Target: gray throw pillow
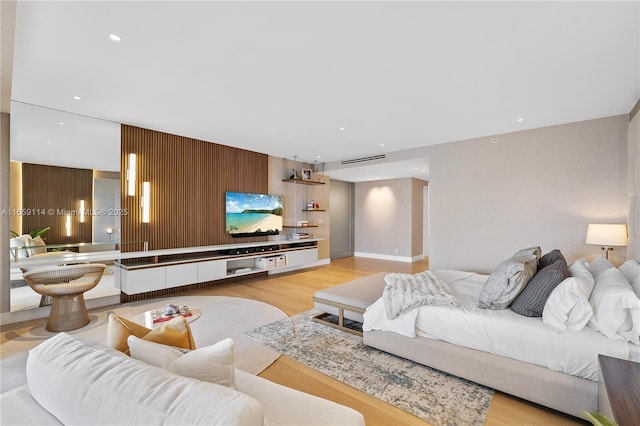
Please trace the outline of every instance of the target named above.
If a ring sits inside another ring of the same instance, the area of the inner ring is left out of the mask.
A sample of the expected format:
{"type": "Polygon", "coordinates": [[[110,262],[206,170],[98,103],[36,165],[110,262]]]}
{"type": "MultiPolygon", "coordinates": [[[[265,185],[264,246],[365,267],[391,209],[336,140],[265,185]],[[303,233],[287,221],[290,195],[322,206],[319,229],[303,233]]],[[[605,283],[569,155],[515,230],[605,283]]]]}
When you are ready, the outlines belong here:
{"type": "Polygon", "coordinates": [[[530,261],[534,257],[536,258],[536,262],[541,256],[541,248],[538,246],[534,246],[528,248],[522,249],[513,254],[511,258],[521,259],[526,261],[530,261]]]}
{"type": "Polygon", "coordinates": [[[538,267],[538,271],[539,271],[546,267],[555,263],[556,261],[561,260],[566,261],[560,250],[555,249],[542,256],[539,260],[538,267]]]}
{"type": "Polygon", "coordinates": [[[510,306],[511,310],[521,315],[529,317],[541,317],[547,300],[554,289],[563,281],[570,276],[566,261],[562,259],[558,259],[557,261],[537,272],[522,291],[516,298],[510,306]]]}
{"type": "Polygon", "coordinates": [[[491,274],[483,286],[478,299],[478,307],[485,309],[506,309],[524,288],[537,271],[537,263],[539,254],[534,253],[524,254],[519,252],[517,257],[513,257],[501,263],[491,274]]]}

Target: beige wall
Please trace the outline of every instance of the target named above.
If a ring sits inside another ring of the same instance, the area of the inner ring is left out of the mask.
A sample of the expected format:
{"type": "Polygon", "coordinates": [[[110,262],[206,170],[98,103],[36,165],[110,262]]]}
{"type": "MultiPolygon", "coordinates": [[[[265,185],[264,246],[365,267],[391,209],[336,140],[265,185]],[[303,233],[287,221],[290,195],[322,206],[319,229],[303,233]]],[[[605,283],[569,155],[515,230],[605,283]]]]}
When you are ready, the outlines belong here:
{"type": "Polygon", "coordinates": [[[410,178],[368,182],[360,182],[355,184],[355,255],[365,257],[404,261],[416,260],[422,253],[423,187],[426,182],[410,178]]]}
{"type": "MultiPolygon", "coordinates": [[[[10,205],[12,209],[22,209],[22,163],[11,161],[10,164],[10,205]]],[[[10,229],[18,234],[22,234],[22,215],[11,215],[10,220],[10,229]]]]}
{"type": "Polygon", "coordinates": [[[427,184],[427,182],[417,179],[411,179],[411,244],[411,254],[412,258],[420,257],[424,252],[423,244],[424,224],[424,188],[427,184]]]}
{"type": "MultiPolygon", "coordinates": [[[[10,136],[9,127],[10,123],[9,114],[5,113],[0,113],[0,209],[10,210],[10,176],[9,169],[10,159],[10,136]]],[[[10,215],[0,215],[0,235],[4,235],[3,243],[0,248],[0,312],[9,312],[10,308],[10,279],[9,256],[10,215]]]]}
{"type": "Polygon", "coordinates": [[[629,235],[628,254],[628,258],[640,259],[640,111],[640,101],[638,101],[631,114],[631,120],[628,127],[628,193],[629,197],[628,224],[629,235]]]}
{"type": "MultiPolygon", "coordinates": [[[[492,143],[492,136],[430,147],[427,151],[431,166],[429,185],[430,199],[430,268],[435,269],[458,269],[489,272],[500,262],[521,248],[539,244],[545,252],[555,248],[560,248],[569,261],[582,257],[591,259],[600,254],[599,247],[585,245],[587,223],[625,223],[627,212],[626,173],[627,167],[627,115],[612,117],[495,136],[498,143],[492,143]]],[[[613,254],[614,263],[619,263],[626,257],[625,248],[616,248],[613,254]]]]}

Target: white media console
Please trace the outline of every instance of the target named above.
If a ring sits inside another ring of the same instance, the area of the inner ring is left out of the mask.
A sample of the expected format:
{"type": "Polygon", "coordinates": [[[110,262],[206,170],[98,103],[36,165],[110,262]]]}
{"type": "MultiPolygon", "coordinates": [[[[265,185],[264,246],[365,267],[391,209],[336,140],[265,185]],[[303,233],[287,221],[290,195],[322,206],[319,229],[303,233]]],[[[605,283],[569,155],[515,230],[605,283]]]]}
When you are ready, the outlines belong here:
{"type": "Polygon", "coordinates": [[[308,239],[300,241],[287,240],[283,241],[271,241],[173,249],[138,252],[144,256],[133,259],[124,259],[115,263],[114,274],[114,285],[127,295],[134,295],[188,285],[216,281],[246,275],[266,272],[270,274],[279,273],[319,265],[317,242],[322,239],[308,239]]]}

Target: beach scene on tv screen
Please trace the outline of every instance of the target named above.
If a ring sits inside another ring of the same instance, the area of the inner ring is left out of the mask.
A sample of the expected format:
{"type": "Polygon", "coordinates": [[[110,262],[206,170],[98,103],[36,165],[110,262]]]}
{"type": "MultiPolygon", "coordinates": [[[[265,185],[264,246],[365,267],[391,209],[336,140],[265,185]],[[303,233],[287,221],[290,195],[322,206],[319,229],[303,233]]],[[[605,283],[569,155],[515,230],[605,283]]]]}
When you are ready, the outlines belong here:
{"type": "Polygon", "coordinates": [[[226,195],[226,231],[228,234],[277,233],[282,230],[283,224],[283,197],[278,195],[257,194],[228,192],[226,195]]]}

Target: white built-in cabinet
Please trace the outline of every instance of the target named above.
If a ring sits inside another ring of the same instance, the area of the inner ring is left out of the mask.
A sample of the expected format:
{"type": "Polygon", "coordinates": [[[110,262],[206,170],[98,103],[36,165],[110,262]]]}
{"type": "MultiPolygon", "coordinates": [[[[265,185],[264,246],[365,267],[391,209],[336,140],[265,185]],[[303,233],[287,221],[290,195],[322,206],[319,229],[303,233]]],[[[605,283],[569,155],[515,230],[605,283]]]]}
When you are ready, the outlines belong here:
{"type": "MultiPolygon", "coordinates": [[[[273,274],[314,266],[318,264],[317,238],[303,242],[283,241],[271,241],[259,243],[237,244],[222,246],[195,247],[191,253],[186,249],[180,249],[178,254],[182,255],[179,259],[163,261],[158,261],[158,255],[150,256],[144,261],[128,262],[116,262],[114,273],[115,284],[124,294],[131,295],[194,284],[222,280],[228,278],[266,272],[273,274]]],[[[162,256],[171,256],[170,251],[164,251],[162,256]]]]}

